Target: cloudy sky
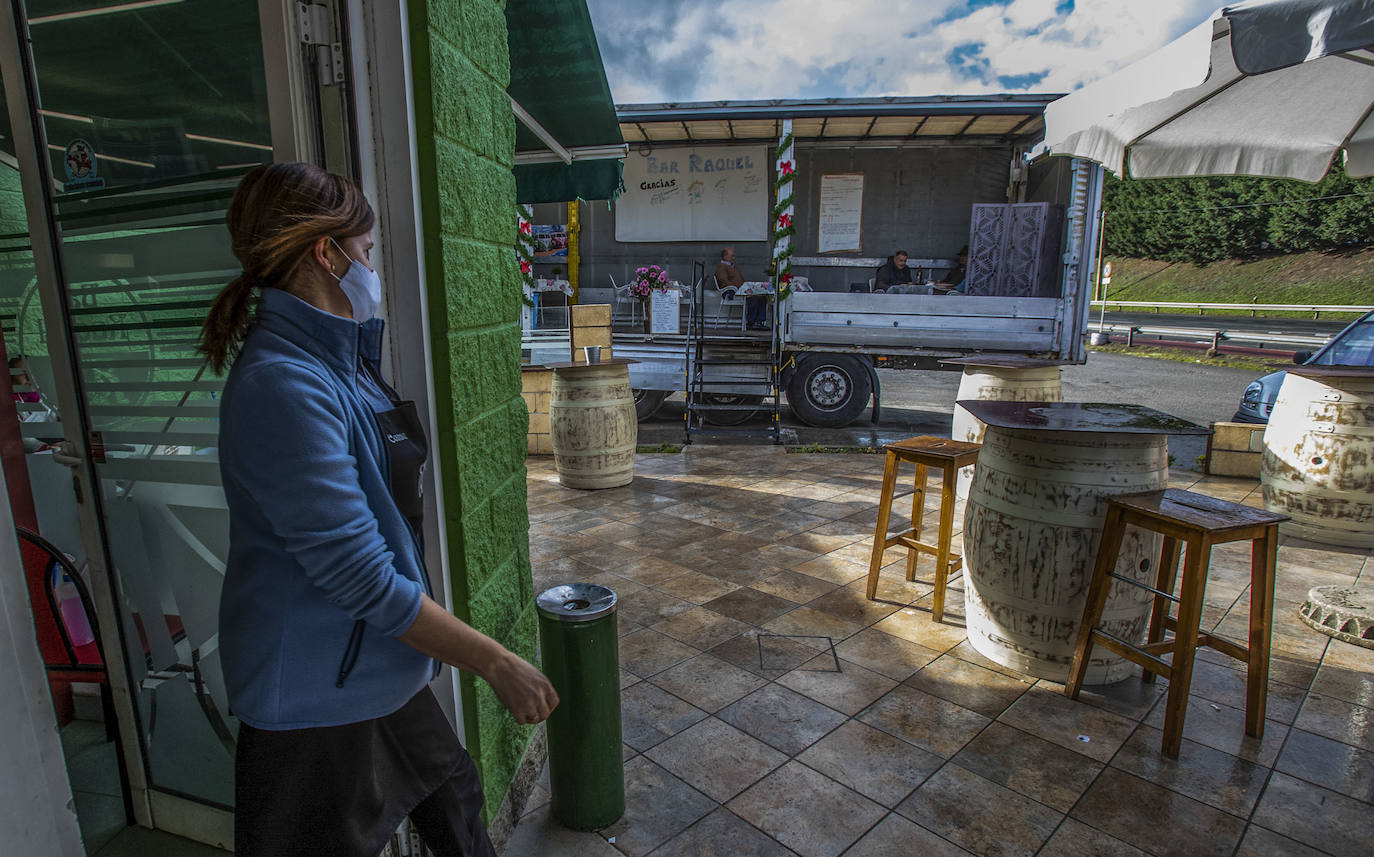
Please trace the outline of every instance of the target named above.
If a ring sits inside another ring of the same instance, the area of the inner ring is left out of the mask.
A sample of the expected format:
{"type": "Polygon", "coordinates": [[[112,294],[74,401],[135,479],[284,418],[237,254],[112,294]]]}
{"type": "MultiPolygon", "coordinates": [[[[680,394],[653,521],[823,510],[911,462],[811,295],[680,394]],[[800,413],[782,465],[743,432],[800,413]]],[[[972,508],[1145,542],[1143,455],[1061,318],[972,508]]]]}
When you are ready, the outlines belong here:
{"type": "Polygon", "coordinates": [[[1207,18],[1221,0],[635,0],[587,0],[616,103],[1027,92],[1066,92],[1104,75],[1170,41],[1207,18]]]}

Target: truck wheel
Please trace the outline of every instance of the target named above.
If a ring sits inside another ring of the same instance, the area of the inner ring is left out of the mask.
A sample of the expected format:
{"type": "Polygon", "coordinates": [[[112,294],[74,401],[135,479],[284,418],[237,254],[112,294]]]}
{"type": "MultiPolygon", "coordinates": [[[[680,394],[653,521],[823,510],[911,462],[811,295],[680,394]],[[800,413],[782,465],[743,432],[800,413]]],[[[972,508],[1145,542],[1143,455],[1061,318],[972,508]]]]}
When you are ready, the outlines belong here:
{"type": "Polygon", "coordinates": [[[862,413],[873,391],[868,369],[860,359],[850,355],[830,354],[810,355],[800,360],[787,385],[787,397],[792,410],[800,420],[811,426],[833,428],[848,425],[862,413]]]}
{"type": "Polygon", "coordinates": [[[704,419],[713,425],[722,426],[732,426],[739,425],[756,416],[758,412],[754,410],[717,410],[709,409],[709,405],[762,405],[764,396],[756,396],[719,393],[705,393],[702,397],[704,419]]]}
{"type": "Polygon", "coordinates": [[[651,419],[670,394],[668,391],[632,389],[638,423],[651,419]]]}

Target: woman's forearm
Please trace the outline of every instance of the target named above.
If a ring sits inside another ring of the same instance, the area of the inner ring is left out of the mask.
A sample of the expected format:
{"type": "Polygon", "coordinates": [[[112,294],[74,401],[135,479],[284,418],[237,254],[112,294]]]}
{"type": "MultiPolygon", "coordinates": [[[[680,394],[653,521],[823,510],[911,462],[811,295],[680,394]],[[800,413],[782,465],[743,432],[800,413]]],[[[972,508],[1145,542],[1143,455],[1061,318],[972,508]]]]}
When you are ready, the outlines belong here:
{"type": "Polygon", "coordinates": [[[521,723],[535,723],[546,719],[558,702],[557,694],[542,673],[496,641],[459,619],[427,596],[422,596],[421,608],[412,625],[399,636],[400,640],[420,652],[478,676],[488,682],[511,714],[521,723]]]}
{"type": "Polygon", "coordinates": [[[484,678],[503,656],[512,654],[497,642],[456,617],[427,596],[422,596],[421,609],[411,626],[399,636],[400,640],[424,654],[484,678]]]}

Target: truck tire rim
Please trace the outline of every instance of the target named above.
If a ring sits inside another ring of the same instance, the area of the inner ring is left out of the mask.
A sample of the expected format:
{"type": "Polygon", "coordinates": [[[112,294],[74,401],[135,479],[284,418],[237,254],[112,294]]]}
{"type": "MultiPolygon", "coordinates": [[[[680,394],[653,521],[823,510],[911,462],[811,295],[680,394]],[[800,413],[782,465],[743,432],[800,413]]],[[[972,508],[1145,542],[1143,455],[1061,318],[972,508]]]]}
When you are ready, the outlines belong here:
{"type": "Polygon", "coordinates": [[[809,377],[807,385],[807,394],[810,401],[818,408],[824,410],[834,410],[846,402],[851,394],[851,382],[848,374],[833,366],[826,366],[817,370],[809,377]]]}

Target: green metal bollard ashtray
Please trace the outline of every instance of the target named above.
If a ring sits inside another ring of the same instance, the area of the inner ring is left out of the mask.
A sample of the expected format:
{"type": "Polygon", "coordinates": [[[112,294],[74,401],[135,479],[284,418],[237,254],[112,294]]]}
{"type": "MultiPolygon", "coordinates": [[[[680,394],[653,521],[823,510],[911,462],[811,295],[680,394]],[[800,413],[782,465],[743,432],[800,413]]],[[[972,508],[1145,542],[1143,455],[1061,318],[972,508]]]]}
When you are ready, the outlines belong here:
{"type": "Polygon", "coordinates": [[[620,702],[616,594],[609,588],[594,584],[577,583],[553,587],[537,596],[543,668],[561,700],[547,722],[548,748],[552,814],[560,823],[573,830],[595,830],[609,826],[624,814],[625,800],[620,702]]]}

